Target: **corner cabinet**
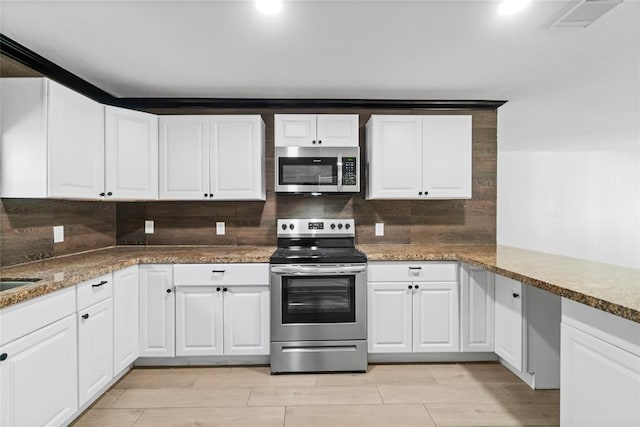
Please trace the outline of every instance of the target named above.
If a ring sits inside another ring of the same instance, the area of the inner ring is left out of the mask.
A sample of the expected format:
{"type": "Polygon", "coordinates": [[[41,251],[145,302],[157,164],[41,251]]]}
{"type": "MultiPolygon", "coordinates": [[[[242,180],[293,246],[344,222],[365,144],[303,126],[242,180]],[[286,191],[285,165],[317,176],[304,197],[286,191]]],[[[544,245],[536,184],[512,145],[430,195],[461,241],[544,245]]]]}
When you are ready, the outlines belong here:
{"type": "Polygon", "coordinates": [[[176,356],[243,355],[269,355],[269,318],[269,273],[268,264],[193,264],[193,265],[175,265],[174,276],[176,291],[176,356]]]}
{"type": "Polygon", "coordinates": [[[359,147],[359,116],[355,114],[274,114],[274,134],[275,146],[279,147],[286,146],[309,147],[359,147]]]}
{"type": "Polygon", "coordinates": [[[114,107],[105,106],[105,195],[108,199],[125,200],[154,200],[158,198],[158,116],[137,111],[114,107]]]}
{"type": "Polygon", "coordinates": [[[368,272],[368,344],[370,353],[443,352],[456,352],[460,351],[459,340],[459,307],[457,262],[420,262],[412,263],[398,262],[382,263],[369,263],[368,272]]]}
{"type": "Polygon", "coordinates": [[[438,115],[420,116],[372,115],[366,126],[367,162],[367,199],[468,199],[472,197],[472,115],[438,115]]]}
{"type": "Polygon", "coordinates": [[[159,199],[166,200],[265,200],[265,127],[260,115],[245,116],[161,116],[159,120],[159,199]]]}
{"type": "Polygon", "coordinates": [[[175,303],[173,283],[173,265],[161,265],[139,265],[139,276],[139,357],[173,357],[175,353],[175,303]]]}

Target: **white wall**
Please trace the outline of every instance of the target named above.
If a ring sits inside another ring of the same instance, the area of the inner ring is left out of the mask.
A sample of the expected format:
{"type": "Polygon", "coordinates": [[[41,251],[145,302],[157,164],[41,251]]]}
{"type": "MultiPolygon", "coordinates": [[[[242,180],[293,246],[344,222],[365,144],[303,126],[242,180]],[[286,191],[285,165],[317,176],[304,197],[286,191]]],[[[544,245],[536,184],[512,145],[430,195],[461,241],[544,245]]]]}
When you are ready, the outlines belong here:
{"type": "Polygon", "coordinates": [[[575,51],[567,53],[567,58],[552,58],[545,73],[533,81],[525,82],[498,111],[498,195],[497,242],[501,244],[632,267],[640,269],[640,24],[640,2],[624,2],[585,30],[568,30],[566,37],[575,37],[575,51]]]}

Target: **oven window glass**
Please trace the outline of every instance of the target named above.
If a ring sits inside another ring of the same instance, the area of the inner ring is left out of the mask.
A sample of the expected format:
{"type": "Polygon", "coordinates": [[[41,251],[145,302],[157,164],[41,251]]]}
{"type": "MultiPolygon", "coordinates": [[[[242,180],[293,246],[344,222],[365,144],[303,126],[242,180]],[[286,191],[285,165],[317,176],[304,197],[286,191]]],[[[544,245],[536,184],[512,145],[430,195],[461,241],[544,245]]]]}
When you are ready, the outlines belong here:
{"type": "Polygon", "coordinates": [[[355,322],[355,275],[346,275],[344,276],[320,276],[282,277],[282,324],[305,323],[336,323],[355,322]]]}
{"type": "Polygon", "coordinates": [[[337,185],[337,159],[334,157],[301,157],[299,158],[279,157],[279,185],[337,185]]]}

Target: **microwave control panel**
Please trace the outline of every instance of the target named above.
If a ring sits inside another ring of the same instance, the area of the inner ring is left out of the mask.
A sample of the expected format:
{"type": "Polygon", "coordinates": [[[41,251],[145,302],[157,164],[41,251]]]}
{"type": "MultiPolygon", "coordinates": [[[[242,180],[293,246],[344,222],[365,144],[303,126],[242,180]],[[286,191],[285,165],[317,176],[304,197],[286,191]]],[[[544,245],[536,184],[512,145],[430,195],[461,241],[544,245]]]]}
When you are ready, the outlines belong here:
{"type": "Polygon", "coordinates": [[[344,157],[342,167],[342,185],[346,185],[353,186],[357,185],[357,179],[356,168],[357,166],[355,157],[344,157]]]}

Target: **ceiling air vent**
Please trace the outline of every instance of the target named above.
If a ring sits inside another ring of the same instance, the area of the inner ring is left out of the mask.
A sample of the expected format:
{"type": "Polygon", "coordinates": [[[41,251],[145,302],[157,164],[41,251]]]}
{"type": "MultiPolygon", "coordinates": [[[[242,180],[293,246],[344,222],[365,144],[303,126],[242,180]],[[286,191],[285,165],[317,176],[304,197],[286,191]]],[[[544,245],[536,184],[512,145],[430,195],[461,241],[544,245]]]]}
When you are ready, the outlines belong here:
{"type": "Polygon", "coordinates": [[[567,9],[563,9],[559,15],[559,19],[555,19],[550,26],[551,29],[567,29],[584,28],[588,26],[624,0],[579,0],[579,1],[571,3],[567,9]]]}

